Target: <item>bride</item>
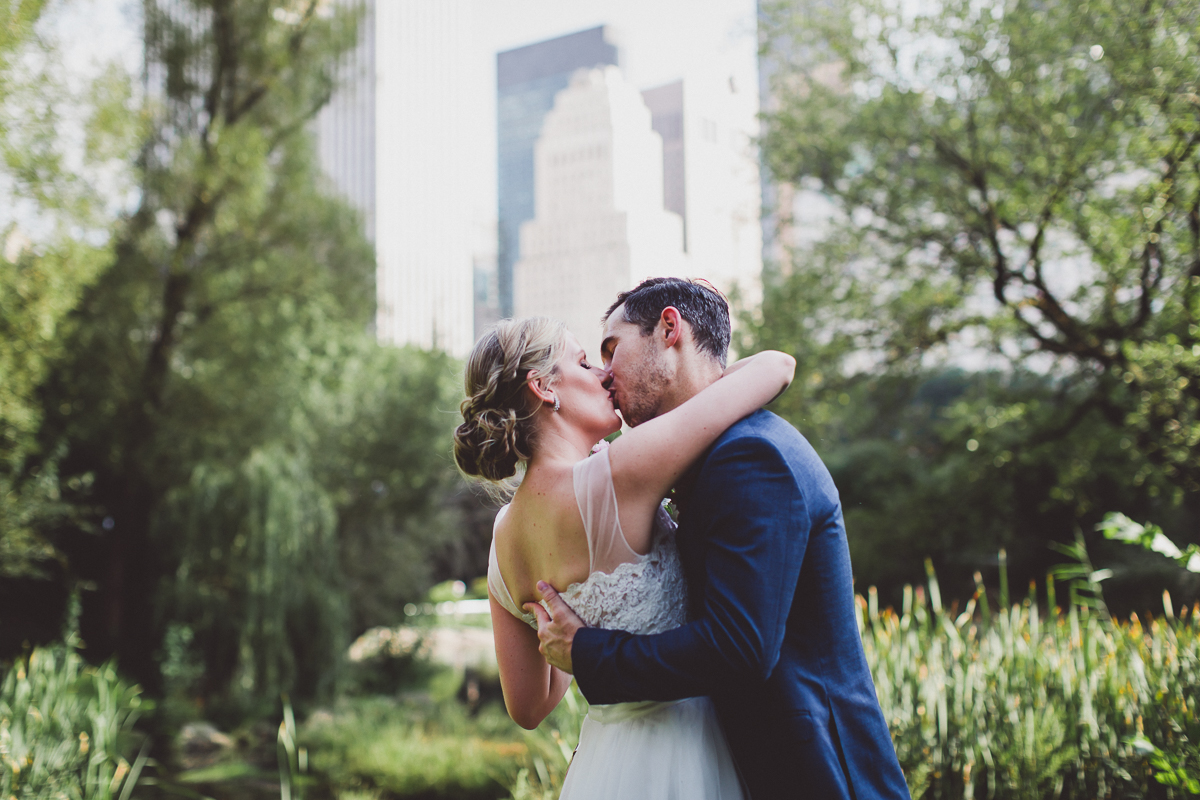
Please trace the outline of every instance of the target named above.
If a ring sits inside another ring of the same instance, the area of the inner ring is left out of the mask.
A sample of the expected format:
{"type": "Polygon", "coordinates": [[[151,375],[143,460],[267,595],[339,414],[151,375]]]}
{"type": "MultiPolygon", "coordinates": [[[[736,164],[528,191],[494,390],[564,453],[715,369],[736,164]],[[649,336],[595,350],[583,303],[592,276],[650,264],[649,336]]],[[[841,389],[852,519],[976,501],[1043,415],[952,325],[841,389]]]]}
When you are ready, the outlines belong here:
{"type": "MultiPolygon", "coordinates": [[[[609,391],[610,374],[587,360],[581,346],[559,321],[536,317],[502,321],[475,345],[467,361],[462,422],[455,434],[455,459],[466,474],[504,485],[524,466],[524,475],[510,502],[497,514],[489,562],[488,585],[500,678],[509,715],[524,728],[534,729],[562,699],[572,677],[548,665],[539,653],[535,618],[522,607],[540,600],[535,581],[546,578],[589,625],[646,634],[665,632],[687,621],[686,585],[674,541],[674,525],[660,502],[682,474],[730,425],[770,401],[790,383],[796,362],[788,355],[769,350],[730,365],[723,377],[680,406],[634,428],[589,458],[593,446],[622,427],[609,391]]],[[[565,779],[562,798],[728,799],[744,797],[740,782],[710,699],[701,696],[678,701],[591,705],[581,731],[579,746],[565,779]]]]}

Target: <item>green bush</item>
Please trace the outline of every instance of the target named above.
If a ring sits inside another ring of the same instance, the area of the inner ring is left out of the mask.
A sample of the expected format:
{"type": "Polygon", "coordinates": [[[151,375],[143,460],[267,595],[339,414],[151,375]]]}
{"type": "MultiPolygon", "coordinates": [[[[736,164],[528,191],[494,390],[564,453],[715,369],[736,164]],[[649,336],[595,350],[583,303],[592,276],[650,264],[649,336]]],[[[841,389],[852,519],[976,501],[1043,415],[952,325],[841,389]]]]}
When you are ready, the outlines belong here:
{"type": "Polygon", "coordinates": [[[497,704],[485,704],[475,716],[451,698],[459,675],[448,670],[431,681],[430,693],[397,698],[345,698],[328,711],[317,711],[301,726],[298,742],[311,754],[309,764],[315,778],[337,796],[406,796],[470,798],[501,798],[511,794],[518,800],[540,800],[557,796],[577,739],[586,705],[575,688],[536,731],[522,731],[497,704]]]}
{"type": "Polygon", "coordinates": [[[144,749],[131,765],[132,726],[140,713],[140,688],[120,681],[112,664],[88,667],[74,649],[71,645],[33,650],[27,658],[18,659],[7,669],[0,684],[0,798],[62,798],[66,800],[127,800],[146,760],[144,749]]]}
{"type": "Polygon", "coordinates": [[[553,800],[559,796],[566,772],[578,743],[581,727],[589,706],[573,681],[563,700],[547,718],[534,731],[524,731],[529,752],[510,787],[511,800],[553,800]]]}
{"type": "Polygon", "coordinates": [[[485,708],[476,718],[469,718],[465,710],[451,699],[435,701],[427,697],[397,699],[379,697],[339,701],[331,711],[314,713],[300,730],[299,743],[309,748],[311,771],[339,793],[347,791],[383,792],[394,797],[428,793],[453,797],[500,797],[504,787],[515,778],[518,760],[528,751],[516,726],[496,707],[485,708]]]}

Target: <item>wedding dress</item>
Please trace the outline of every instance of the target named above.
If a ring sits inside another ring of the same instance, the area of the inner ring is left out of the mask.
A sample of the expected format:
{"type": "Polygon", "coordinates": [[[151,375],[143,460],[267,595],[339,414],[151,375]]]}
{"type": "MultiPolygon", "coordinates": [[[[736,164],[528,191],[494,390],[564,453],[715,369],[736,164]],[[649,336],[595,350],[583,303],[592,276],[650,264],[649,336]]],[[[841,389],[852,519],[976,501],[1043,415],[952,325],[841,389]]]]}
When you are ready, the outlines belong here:
{"type": "MultiPolygon", "coordinates": [[[[705,696],[669,702],[641,702],[591,706],[582,725],[579,744],[568,771],[559,800],[741,800],[744,793],[711,700],[705,696]]],[[[666,631],[686,623],[687,601],[686,585],[675,542],[675,524],[661,507],[654,520],[652,550],[641,556],[628,546],[618,520],[617,505],[607,450],[574,465],[574,489],[589,542],[590,577],[563,590],[561,596],[589,626],[649,635],[666,631]]],[[[506,610],[536,628],[536,618],[517,607],[501,575],[493,537],[489,561],[488,584],[491,593],[506,610]]]]}

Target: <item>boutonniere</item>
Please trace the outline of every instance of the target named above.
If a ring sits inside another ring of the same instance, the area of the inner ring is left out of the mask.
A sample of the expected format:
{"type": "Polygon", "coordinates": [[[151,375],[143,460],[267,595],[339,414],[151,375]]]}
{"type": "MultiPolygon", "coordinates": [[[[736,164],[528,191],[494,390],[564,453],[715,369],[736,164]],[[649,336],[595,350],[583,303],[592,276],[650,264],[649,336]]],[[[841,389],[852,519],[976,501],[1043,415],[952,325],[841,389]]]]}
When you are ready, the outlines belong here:
{"type": "Polygon", "coordinates": [[[591,449],[591,454],[594,455],[602,452],[608,449],[609,445],[609,442],[605,440],[601,440],[593,445],[591,449]]]}
{"type": "Polygon", "coordinates": [[[675,489],[673,488],[663,500],[661,505],[674,522],[678,523],[679,514],[679,510],[675,500],[675,489]]]}

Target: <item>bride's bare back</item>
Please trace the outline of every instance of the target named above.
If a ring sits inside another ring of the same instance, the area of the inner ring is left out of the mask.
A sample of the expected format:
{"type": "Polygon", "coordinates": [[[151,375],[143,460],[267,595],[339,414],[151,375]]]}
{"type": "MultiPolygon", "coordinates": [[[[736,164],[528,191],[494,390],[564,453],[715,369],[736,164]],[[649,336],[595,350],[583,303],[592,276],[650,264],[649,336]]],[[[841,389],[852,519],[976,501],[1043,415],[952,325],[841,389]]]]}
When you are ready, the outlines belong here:
{"type": "Polygon", "coordinates": [[[530,469],[512,501],[497,519],[494,537],[497,558],[514,601],[518,606],[541,599],[536,590],[537,580],[548,580],[554,585],[563,587],[585,580],[589,573],[589,552],[587,538],[574,493],[571,464],[554,464],[530,469]]]}

